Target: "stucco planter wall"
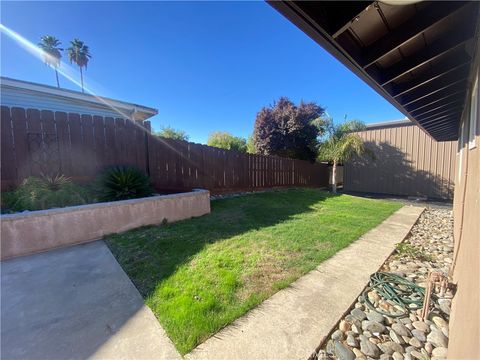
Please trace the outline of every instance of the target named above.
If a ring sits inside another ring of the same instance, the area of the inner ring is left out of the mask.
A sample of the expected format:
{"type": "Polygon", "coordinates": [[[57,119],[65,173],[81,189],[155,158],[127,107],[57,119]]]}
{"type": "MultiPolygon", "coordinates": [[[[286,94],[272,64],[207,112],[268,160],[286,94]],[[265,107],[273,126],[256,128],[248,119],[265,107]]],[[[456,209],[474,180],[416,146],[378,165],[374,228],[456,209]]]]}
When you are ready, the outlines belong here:
{"type": "Polygon", "coordinates": [[[139,199],[94,204],[47,210],[5,215],[1,216],[1,260],[18,256],[27,255],[60,247],[87,242],[99,239],[108,234],[117,233],[145,225],[161,224],[164,220],[171,222],[208,214],[210,210],[210,195],[208,190],[195,190],[191,192],[168,195],[163,195],[139,199]]]}

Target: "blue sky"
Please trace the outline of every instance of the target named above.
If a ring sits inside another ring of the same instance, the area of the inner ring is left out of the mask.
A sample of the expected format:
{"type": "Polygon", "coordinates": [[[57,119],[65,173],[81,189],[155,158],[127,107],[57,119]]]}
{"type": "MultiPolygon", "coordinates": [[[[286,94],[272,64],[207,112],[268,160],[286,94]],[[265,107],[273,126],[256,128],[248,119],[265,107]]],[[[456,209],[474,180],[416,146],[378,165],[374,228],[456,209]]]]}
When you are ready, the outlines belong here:
{"type": "MultiPolygon", "coordinates": [[[[346,115],[368,123],[403,118],[404,116],[307,36],[267,4],[263,2],[11,2],[1,1],[1,23],[36,44],[42,35],[55,35],[66,49],[70,40],[76,37],[86,42],[90,47],[93,57],[86,72],[86,82],[97,94],[157,108],[160,112],[151,122],[157,130],[163,125],[185,130],[194,142],[205,142],[210,132],[220,130],[247,137],[252,131],[256,113],[279,97],[286,96],[295,101],[314,101],[327,108],[328,113],[339,121],[346,115]]],[[[3,33],[1,39],[1,75],[55,86],[54,72],[3,33]]],[[[62,77],[60,86],[78,90],[75,85],[62,77]]]]}

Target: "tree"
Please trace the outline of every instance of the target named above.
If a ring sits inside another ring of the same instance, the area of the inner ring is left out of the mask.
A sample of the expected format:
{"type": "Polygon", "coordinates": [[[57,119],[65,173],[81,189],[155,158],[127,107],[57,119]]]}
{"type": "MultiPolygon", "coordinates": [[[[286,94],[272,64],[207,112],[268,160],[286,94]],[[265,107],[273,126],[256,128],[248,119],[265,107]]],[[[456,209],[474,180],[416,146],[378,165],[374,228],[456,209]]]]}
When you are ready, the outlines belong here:
{"type": "Polygon", "coordinates": [[[79,66],[81,78],[81,84],[82,92],[84,92],[83,69],[83,67],[87,68],[88,63],[91,58],[91,54],[89,52],[89,47],[82,41],[75,39],[70,42],[71,46],[67,49],[69,57],[70,63],[74,63],[79,66]]]}
{"type": "Polygon", "coordinates": [[[228,132],[224,132],[218,131],[219,132],[214,132],[210,134],[207,141],[207,145],[223,149],[229,150],[233,150],[238,152],[247,153],[247,141],[243,138],[234,136],[228,132]]]}
{"type": "Polygon", "coordinates": [[[323,123],[319,120],[324,114],[325,110],[320,106],[314,103],[308,103],[302,102],[297,106],[286,97],[282,97],[270,107],[264,107],[257,115],[255,123],[253,136],[255,148],[257,153],[265,155],[275,155],[311,161],[315,160],[317,153],[318,137],[323,134],[323,123]]]}
{"type": "Polygon", "coordinates": [[[53,36],[49,35],[41,36],[41,42],[37,45],[42,49],[45,63],[53,68],[54,68],[56,77],[57,87],[60,87],[59,82],[58,72],[58,68],[61,62],[61,52],[63,49],[58,47],[62,44],[58,39],[53,36]]]}
{"type": "Polygon", "coordinates": [[[256,154],[256,151],[254,141],[253,134],[249,136],[247,140],[247,153],[252,154],[256,154]]]}
{"type": "Polygon", "coordinates": [[[318,160],[323,161],[328,161],[333,163],[332,174],[332,189],[333,193],[337,193],[336,178],[337,165],[349,160],[355,156],[360,156],[367,154],[373,157],[373,155],[365,146],[362,138],[358,134],[354,133],[365,129],[365,125],[358,120],[344,121],[343,123],[335,125],[332,118],[325,119],[325,123],[327,136],[320,144],[318,151],[318,160]]]}
{"type": "Polygon", "coordinates": [[[166,138],[171,139],[177,140],[188,141],[189,137],[184,130],[177,130],[169,126],[164,126],[166,127],[162,127],[160,131],[155,133],[155,135],[166,138]]]}

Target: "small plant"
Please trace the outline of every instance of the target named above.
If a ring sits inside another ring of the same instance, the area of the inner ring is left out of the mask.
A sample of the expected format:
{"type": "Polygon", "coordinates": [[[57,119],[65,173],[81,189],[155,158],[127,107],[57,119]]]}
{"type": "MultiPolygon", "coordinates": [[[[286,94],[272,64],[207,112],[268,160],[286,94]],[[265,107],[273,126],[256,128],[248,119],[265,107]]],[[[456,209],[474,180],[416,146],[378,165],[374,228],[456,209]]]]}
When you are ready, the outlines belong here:
{"type": "Polygon", "coordinates": [[[136,168],[128,166],[117,166],[109,169],[100,175],[97,181],[97,189],[99,200],[104,201],[113,201],[131,199],[151,196],[153,192],[149,177],[136,168]]]}
{"type": "Polygon", "coordinates": [[[39,177],[31,176],[24,180],[20,186],[14,191],[2,194],[2,208],[11,211],[42,210],[51,208],[85,204],[92,201],[91,197],[87,189],[75,184],[67,177],[63,175],[50,176],[42,175],[39,177]]]}
{"type": "Polygon", "coordinates": [[[422,249],[411,244],[409,243],[403,242],[396,245],[396,250],[397,254],[401,257],[408,257],[412,259],[416,259],[422,261],[432,261],[434,260],[433,256],[423,251],[422,249]]]}

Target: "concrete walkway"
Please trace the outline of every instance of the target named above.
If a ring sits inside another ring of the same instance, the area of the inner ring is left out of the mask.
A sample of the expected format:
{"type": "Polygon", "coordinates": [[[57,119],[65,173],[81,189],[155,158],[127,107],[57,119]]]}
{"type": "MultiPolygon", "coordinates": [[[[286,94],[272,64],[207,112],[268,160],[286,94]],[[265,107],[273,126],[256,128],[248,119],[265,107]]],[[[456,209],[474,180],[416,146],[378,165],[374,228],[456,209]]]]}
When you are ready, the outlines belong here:
{"type": "Polygon", "coordinates": [[[100,358],[105,359],[181,359],[153,314],[144,304],[143,299],[103,242],[96,242],[5,261],[1,263],[1,359],[32,359],[39,360],[100,358]]]}
{"type": "Polygon", "coordinates": [[[357,297],[369,280],[369,275],[377,271],[394,249],[394,245],[404,239],[423,211],[423,207],[405,206],[381,224],[322,264],[315,270],[302,277],[287,288],[277,293],[253,310],[200,345],[185,357],[191,360],[204,359],[273,359],[277,360],[288,359],[307,359],[357,297]]]}

